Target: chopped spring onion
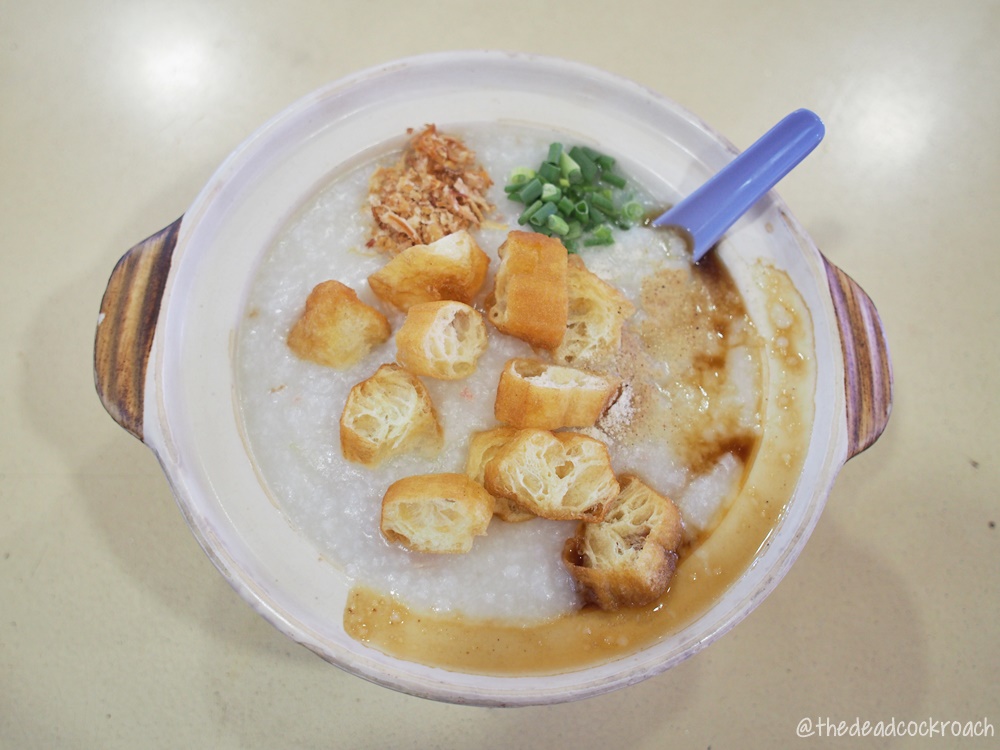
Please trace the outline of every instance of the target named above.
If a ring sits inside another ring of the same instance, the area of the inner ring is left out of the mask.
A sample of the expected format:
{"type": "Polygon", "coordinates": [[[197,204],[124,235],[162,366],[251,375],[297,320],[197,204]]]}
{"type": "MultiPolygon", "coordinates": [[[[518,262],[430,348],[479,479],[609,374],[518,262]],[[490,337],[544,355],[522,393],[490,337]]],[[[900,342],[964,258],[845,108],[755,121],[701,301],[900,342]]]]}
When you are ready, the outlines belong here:
{"type": "Polygon", "coordinates": [[[599,225],[603,225],[607,223],[608,217],[597,207],[591,204],[589,210],[589,214],[592,225],[594,224],[599,225]]]}
{"type": "Polygon", "coordinates": [[[583,182],[583,176],[579,165],[568,153],[563,152],[560,157],[560,166],[563,177],[569,180],[571,185],[583,182]]]}
{"type": "Polygon", "coordinates": [[[620,189],[624,188],[627,184],[625,179],[618,175],[610,172],[604,172],[601,176],[602,180],[620,189]]]}
{"type": "Polygon", "coordinates": [[[543,202],[558,202],[562,197],[562,192],[559,187],[550,183],[545,183],[542,188],[541,198],[543,202]]]}
{"type": "Polygon", "coordinates": [[[518,218],[518,223],[521,225],[527,224],[533,214],[536,212],[543,206],[543,202],[539,198],[527,208],[521,214],[518,218]]]}
{"type": "Polygon", "coordinates": [[[504,189],[510,199],[527,206],[518,218],[519,225],[529,224],[533,231],[559,238],[571,253],[581,246],[609,245],[614,243],[613,228],[626,230],[642,221],[645,211],[624,177],[611,171],[617,165],[614,158],[583,145],[566,148],[560,143],[552,143],[538,169],[519,167],[513,170],[504,189]]]}
{"type": "Polygon", "coordinates": [[[521,166],[522,167],[517,167],[512,170],[510,181],[513,184],[522,184],[526,183],[536,176],[536,170],[527,167],[521,166]]]}
{"type": "Polygon", "coordinates": [[[578,163],[585,183],[590,184],[594,182],[598,172],[597,164],[579,147],[573,147],[569,153],[570,157],[578,163]]]}
{"type": "Polygon", "coordinates": [[[522,188],[518,195],[521,203],[530,204],[541,196],[543,189],[543,184],[539,178],[535,177],[522,188]]]}
{"type": "Polygon", "coordinates": [[[549,217],[557,213],[557,206],[553,203],[543,203],[541,207],[532,214],[529,219],[529,223],[533,226],[538,227],[544,226],[549,217]]]}
{"type": "Polygon", "coordinates": [[[562,176],[561,170],[559,166],[546,162],[539,167],[538,176],[545,180],[548,183],[556,184],[562,176]]]}
{"type": "Polygon", "coordinates": [[[584,239],[584,245],[589,246],[608,245],[613,244],[613,239],[610,227],[603,225],[594,230],[591,236],[584,239]]]}
{"type": "Polygon", "coordinates": [[[607,216],[613,217],[617,215],[618,211],[615,207],[613,201],[612,201],[601,193],[595,193],[590,196],[591,207],[598,209],[607,216]]]}
{"type": "Polygon", "coordinates": [[[625,203],[622,208],[622,215],[628,220],[632,222],[638,222],[643,218],[645,211],[642,206],[638,201],[632,200],[625,203]]]}
{"type": "Polygon", "coordinates": [[[612,235],[610,227],[606,225],[602,225],[595,229],[592,235],[593,238],[604,241],[612,241],[612,235]]]}
{"type": "Polygon", "coordinates": [[[569,224],[560,216],[556,213],[549,216],[546,221],[547,226],[554,234],[562,236],[567,235],[570,229],[569,224]]]}
{"type": "Polygon", "coordinates": [[[559,211],[563,216],[568,218],[573,216],[575,203],[564,194],[557,202],[557,207],[559,211]]]}

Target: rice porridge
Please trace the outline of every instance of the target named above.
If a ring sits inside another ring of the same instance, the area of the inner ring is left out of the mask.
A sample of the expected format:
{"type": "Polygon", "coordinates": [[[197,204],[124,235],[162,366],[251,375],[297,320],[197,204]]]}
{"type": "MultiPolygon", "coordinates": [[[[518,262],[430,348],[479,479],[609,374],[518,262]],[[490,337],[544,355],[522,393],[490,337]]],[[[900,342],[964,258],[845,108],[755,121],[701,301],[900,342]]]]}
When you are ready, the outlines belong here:
{"type": "MultiPolygon", "coordinates": [[[[386,315],[395,334],[405,316],[374,297],[366,278],[385,264],[389,257],[365,246],[373,225],[367,202],[369,180],[376,166],[399,155],[388,151],[381,160],[338,174],[291,220],[262,259],[247,298],[236,350],[238,401],[248,444],[271,499],[329,563],[342,569],[357,588],[344,620],[350,633],[390,652],[394,647],[374,634],[383,618],[420,613],[424,628],[430,623],[487,623],[504,632],[604,614],[587,612],[560,555],[577,524],[540,519],[510,524],[495,518],[467,554],[439,555],[412,552],[385,540],[379,530],[381,500],[390,483],[409,475],[444,472],[464,473],[469,435],[498,426],[493,410],[499,374],[508,358],[546,356],[488,325],[489,345],[472,376],[455,382],[423,378],[444,429],[444,447],[435,459],[400,455],[373,469],[343,459],[337,424],[351,387],[397,356],[392,336],[349,370],[336,370],[299,359],[286,346],[287,336],[313,286],[333,278],[354,289],[360,298],[386,315]]],[[[726,270],[714,259],[693,270],[682,241],[668,233],[639,226],[614,232],[614,245],[579,249],[587,268],[625,293],[639,311],[624,326],[622,354],[614,363],[626,386],[595,428],[580,430],[607,443],[615,473],[633,472],[680,507],[685,529],[676,583],[664,598],[696,601],[688,615],[703,607],[718,588],[690,592],[684,567],[723,526],[761,448],[768,357],[777,344],[760,336],[726,270]]],[[[441,128],[465,141],[494,181],[487,198],[497,208],[473,235],[491,259],[490,273],[473,306],[481,311],[498,264],[497,251],[523,208],[507,199],[502,186],[515,167],[538,164],[552,141],[571,141],[568,136],[524,127],[492,124],[441,128]]],[[[723,552],[713,565],[731,555],[722,582],[740,575],[780,514],[780,506],[790,495],[798,465],[785,444],[780,503],[739,546],[742,553],[723,552]]],[[[800,311],[790,304],[790,320],[784,321],[785,346],[806,348],[800,311]]],[[[677,199],[664,186],[644,185],[640,199],[650,213],[677,199]]],[[[763,270],[758,283],[784,299],[793,296],[779,275],[763,270]]],[[[612,625],[639,614],[626,613],[603,621],[612,625]]],[[[684,619],[676,612],[662,631],[684,619]]],[[[623,648],[635,647],[643,638],[634,636],[623,648]]],[[[621,171],[633,179],[638,176],[625,164],[621,171]]]]}

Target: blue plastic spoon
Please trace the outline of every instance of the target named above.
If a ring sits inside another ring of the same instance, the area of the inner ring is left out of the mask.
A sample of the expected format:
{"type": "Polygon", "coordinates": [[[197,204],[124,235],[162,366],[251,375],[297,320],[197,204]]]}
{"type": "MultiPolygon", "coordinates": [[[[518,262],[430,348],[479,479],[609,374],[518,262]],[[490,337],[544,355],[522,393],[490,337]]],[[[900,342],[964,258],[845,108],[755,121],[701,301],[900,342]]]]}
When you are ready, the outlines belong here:
{"type": "Polygon", "coordinates": [[[735,222],[820,143],[825,133],[824,125],[817,115],[807,109],[798,109],[787,116],[698,189],[652,222],[654,227],[675,227],[688,239],[694,262],[700,260],[735,222]]]}

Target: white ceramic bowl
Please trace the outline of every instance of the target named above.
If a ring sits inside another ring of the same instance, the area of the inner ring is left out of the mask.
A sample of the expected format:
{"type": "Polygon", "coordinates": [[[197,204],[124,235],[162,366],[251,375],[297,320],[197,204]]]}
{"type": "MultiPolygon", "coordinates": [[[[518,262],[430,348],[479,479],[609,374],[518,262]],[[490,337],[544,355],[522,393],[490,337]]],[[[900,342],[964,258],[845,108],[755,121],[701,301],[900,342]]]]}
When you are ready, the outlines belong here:
{"type": "Polygon", "coordinates": [[[610,144],[681,196],[691,192],[735,156],[735,149],[698,118],[658,94],[608,73],[562,60],[496,52],[461,52],[429,55],[385,64],[338,81],[299,101],[260,128],[224,162],[182,218],[129,251],[114,270],[100,311],[94,367],[99,393],[111,416],[155,451],[193,533],[226,579],[261,614],[286,635],[342,668],[388,687],[439,700],[487,705],[547,704],[589,696],[633,683],[664,670],[695,653],[741,620],[773,589],[802,549],[820,514],[835,475],[846,460],[872,443],[884,428],[890,409],[891,371],[880,321],[869,299],[846,275],[828,263],[772,192],[732,229],[719,250],[735,275],[761,257],[789,275],[810,313],[816,368],[815,416],[801,474],[781,521],[752,564],[705,613],[679,631],[641,651],[608,663],[552,676],[487,676],[449,671],[386,656],[346,636],[341,619],[351,582],[290,527],[266,496],[244,444],[235,403],[233,343],[248,286],[259,259],[284,225],[339,167],[367,158],[385,142],[397,142],[407,126],[518,119],[610,144]]]}

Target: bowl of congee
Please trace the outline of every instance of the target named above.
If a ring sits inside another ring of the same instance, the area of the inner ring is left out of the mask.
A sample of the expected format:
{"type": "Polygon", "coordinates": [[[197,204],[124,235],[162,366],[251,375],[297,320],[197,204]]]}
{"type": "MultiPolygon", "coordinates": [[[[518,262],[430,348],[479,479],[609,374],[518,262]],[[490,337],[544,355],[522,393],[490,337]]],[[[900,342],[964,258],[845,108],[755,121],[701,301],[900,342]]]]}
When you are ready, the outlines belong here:
{"type": "Polygon", "coordinates": [[[839,468],[881,435],[891,404],[891,369],[881,323],[871,300],[845,273],[827,261],[773,190],[740,219],[705,258],[694,264],[684,238],[649,222],[731,162],[737,150],[697,117],[658,93],[583,64],[522,54],[459,51],[415,57],[365,70],[312,93],[266,123],[227,158],[181,218],[128,251],[113,270],[99,313],[94,372],[100,397],[114,419],[153,450],[197,540],[235,591],[280,631],[336,666],[386,687],[441,701],[497,706],[555,703],[601,694],[656,675],[694,654],[737,624],[773,590],[808,541],[839,468]]]}

